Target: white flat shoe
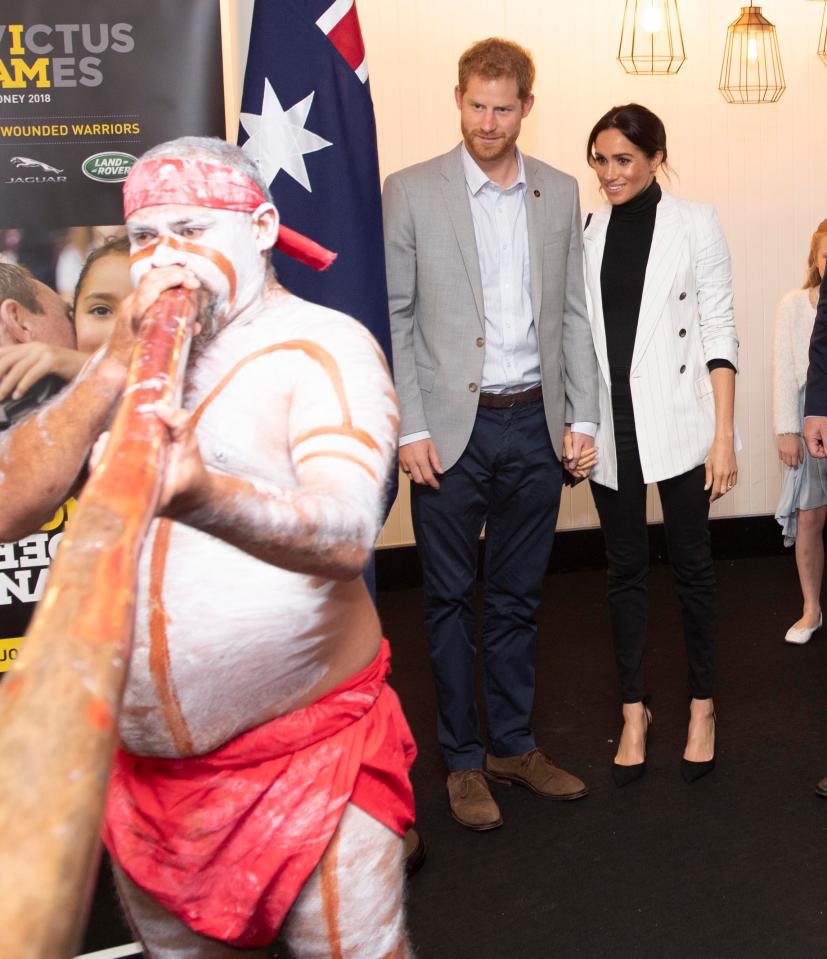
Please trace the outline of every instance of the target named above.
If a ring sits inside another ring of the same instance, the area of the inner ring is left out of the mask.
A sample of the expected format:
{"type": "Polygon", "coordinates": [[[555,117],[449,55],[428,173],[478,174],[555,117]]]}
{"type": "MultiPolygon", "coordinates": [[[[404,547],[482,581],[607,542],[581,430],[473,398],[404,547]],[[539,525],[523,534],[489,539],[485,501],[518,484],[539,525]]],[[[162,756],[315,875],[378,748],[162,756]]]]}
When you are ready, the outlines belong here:
{"type": "Polygon", "coordinates": [[[802,628],[790,627],[785,636],[785,641],[789,643],[800,645],[806,644],[817,630],[821,629],[822,625],[822,616],[820,613],[818,624],[812,628],[802,628]]]}

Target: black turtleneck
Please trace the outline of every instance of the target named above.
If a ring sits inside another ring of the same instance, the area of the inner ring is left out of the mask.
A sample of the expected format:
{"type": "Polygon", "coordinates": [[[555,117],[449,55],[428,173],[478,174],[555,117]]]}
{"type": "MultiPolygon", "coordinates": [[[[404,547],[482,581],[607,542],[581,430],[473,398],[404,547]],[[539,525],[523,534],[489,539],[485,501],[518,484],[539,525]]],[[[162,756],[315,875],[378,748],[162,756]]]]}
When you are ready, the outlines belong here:
{"type": "MultiPolygon", "coordinates": [[[[600,278],[605,331],[611,380],[612,402],[616,433],[634,434],[634,420],[629,379],[646,270],[654,231],[657,207],[662,195],[660,185],[654,180],[647,188],[627,202],[612,207],[607,231],[600,278]]],[[[736,371],[731,362],[722,358],[713,358],[706,363],[709,371],[721,367],[736,371]]]]}
{"type": "Polygon", "coordinates": [[[628,397],[630,372],[645,275],[655,224],[657,206],[662,194],[659,184],[654,180],[647,188],[627,202],[612,207],[606,237],[600,277],[605,330],[613,396],[617,384],[628,397]]]}

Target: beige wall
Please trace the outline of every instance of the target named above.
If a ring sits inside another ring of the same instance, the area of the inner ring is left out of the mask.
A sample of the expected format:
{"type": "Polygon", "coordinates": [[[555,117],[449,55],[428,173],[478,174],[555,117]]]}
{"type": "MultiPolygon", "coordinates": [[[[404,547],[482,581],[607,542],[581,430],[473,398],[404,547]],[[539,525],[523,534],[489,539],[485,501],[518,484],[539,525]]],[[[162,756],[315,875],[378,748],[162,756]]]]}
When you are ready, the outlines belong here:
{"type": "MultiPolygon", "coordinates": [[[[578,177],[584,211],[600,204],[593,176],[584,159],[585,138],[596,119],[612,105],[637,100],[659,113],[667,127],[670,162],[677,174],[666,187],[681,196],[716,205],[732,250],[741,356],[737,390],[737,419],[743,440],[737,489],[713,508],[714,517],[773,513],[781,479],[773,440],[770,389],[773,312],[781,294],[802,282],[809,235],[818,221],[827,216],[827,69],[815,55],[822,5],[801,0],[766,0],[762,12],[778,26],[787,90],[777,105],[728,106],[717,90],[726,26],[739,14],[739,0],[679,0],[688,58],[677,77],[629,77],[616,61],[623,0],[358,0],[376,112],[382,175],[449,149],[458,139],[458,119],[452,93],[458,55],[472,41],[494,33],[514,39],[532,50],[537,64],[536,107],[524,125],[520,144],[526,151],[578,177]]],[[[562,530],[598,524],[586,483],[564,494],[560,518],[562,530]]],[[[252,0],[229,0],[236,37],[230,79],[242,76],[252,0]]],[[[404,478],[400,498],[379,540],[383,547],[413,542],[404,478]]],[[[650,516],[659,518],[656,494],[650,493],[650,516]]]]}

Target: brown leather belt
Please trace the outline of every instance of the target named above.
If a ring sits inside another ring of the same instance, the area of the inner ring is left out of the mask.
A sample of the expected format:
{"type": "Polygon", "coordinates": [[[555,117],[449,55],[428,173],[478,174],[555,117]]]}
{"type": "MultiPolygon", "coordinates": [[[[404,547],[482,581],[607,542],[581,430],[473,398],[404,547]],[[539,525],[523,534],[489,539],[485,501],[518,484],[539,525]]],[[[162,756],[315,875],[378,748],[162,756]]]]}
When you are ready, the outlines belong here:
{"type": "Polygon", "coordinates": [[[489,393],[481,392],[479,396],[479,406],[489,408],[504,409],[542,400],[542,386],[538,385],[522,392],[510,393],[489,393]]]}

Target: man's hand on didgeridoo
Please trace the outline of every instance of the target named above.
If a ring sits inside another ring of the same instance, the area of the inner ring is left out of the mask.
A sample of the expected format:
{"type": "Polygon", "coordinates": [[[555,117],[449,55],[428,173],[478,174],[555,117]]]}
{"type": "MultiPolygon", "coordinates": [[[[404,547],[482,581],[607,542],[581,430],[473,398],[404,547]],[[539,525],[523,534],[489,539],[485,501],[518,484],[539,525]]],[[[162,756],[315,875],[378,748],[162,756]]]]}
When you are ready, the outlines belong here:
{"type": "Polygon", "coordinates": [[[167,454],[167,462],[158,510],[169,517],[202,505],[202,498],[209,484],[209,475],[202,458],[190,413],[183,409],[175,408],[162,400],[155,403],[155,412],[167,428],[170,442],[167,454]]]}
{"type": "MultiPolygon", "coordinates": [[[[172,516],[199,505],[199,494],[204,491],[209,481],[209,476],[202,459],[189,412],[172,406],[162,401],[157,401],[155,405],[156,414],[166,427],[170,441],[164,478],[156,513],[172,516]]],[[[110,432],[106,431],[99,436],[92,448],[89,459],[90,471],[94,471],[101,461],[110,438],[110,432]]]]}

